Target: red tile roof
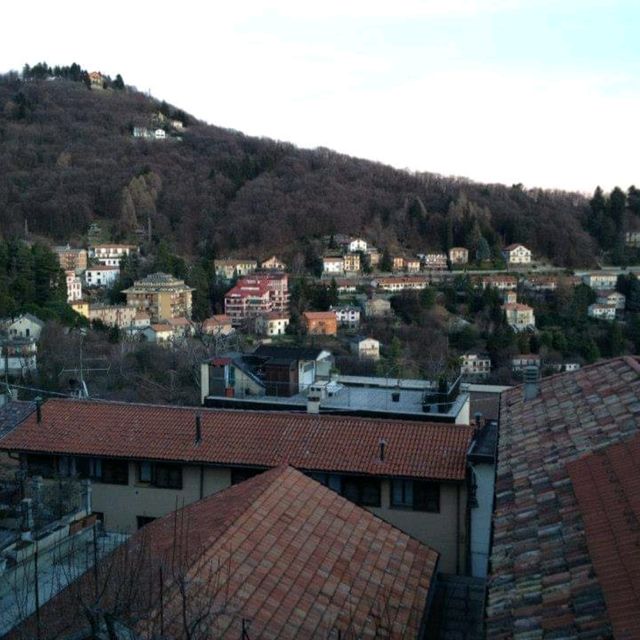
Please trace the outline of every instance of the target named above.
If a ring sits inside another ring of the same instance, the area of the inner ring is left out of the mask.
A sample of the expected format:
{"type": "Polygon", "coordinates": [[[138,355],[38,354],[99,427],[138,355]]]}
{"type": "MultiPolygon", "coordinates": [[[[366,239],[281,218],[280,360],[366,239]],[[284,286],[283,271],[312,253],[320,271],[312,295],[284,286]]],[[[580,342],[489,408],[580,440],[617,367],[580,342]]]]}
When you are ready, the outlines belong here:
{"type": "MultiPolygon", "coordinates": [[[[540,381],[538,397],[524,401],[522,386],[502,394],[495,500],[493,541],[487,611],[487,635],[492,638],[539,637],[545,632],[549,637],[602,638],[612,636],[611,625],[615,612],[608,611],[607,576],[600,577],[598,553],[592,556],[590,539],[594,531],[589,512],[594,507],[585,508],[585,518],[581,513],[588,492],[578,483],[575,493],[572,479],[578,472],[570,466],[578,458],[613,444],[624,442],[635,436],[640,425],[640,363],[637,358],[626,356],[583,367],[580,371],[555,375],[540,381]]],[[[613,549],[619,536],[628,539],[625,523],[616,521],[616,542],[609,540],[613,549]]],[[[635,561],[630,555],[624,563],[635,561]]],[[[618,585],[624,591],[622,577],[618,585]]]]}
{"type": "MultiPolygon", "coordinates": [[[[164,626],[162,637],[185,638],[182,616],[183,609],[178,580],[186,575],[187,621],[203,615],[208,637],[240,639],[243,620],[247,622],[250,638],[326,638],[334,636],[370,638],[377,637],[418,638],[438,560],[438,553],[290,467],[279,467],[218,493],[147,525],[116,552],[134,567],[126,584],[134,596],[130,612],[122,605],[120,620],[140,632],[142,637],[159,636],[161,620],[164,626]],[[159,579],[160,566],[165,566],[161,618],[159,579]],[[149,551],[140,555],[139,548],[149,551]]],[[[82,622],[81,604],[93,601],[94,574],[90,570],[73,586],[43,606],[40,613],[46,633],[68,632],[82,622]]],[[[103,567],[98,576],[114,575],[101,598],[101,608],[109,612],[114,595],[121,595],[118,573],[105,570],[114,564],[103,567]]],[[[28,632],[34,625],[33,615],[21,631],[28,632]]]]}
{"type": "Polygon", "coordinates": [[[459,481],[465,478],[466,453],[473,434],[473,427],[452,424],[392,421],[350,417],[274,412],[240,411],[59,399],[50,399],[42,406],[42,423],[32,415],[0,442],[0,450],[9,450],[140,459],[168,460],[223,465],[241,465],[267,467],[288,464],[302,469],[393,476],[415,477],[459,481]],[[200,444],[195,444],[195,415],[201,415],[202,439],[200,444]],[[379,461],[380,439],[386,440],[385,460],[379,461]]]}
{"type": "Polygon", "coordinates": [[[631,441],[609,446],[567,465],[570,477],[583,521],[589,553],[595,569],[597,578],[603,591],[608,612],[616,638],[640,638],[640,436],[636,436],[631,441]]]}

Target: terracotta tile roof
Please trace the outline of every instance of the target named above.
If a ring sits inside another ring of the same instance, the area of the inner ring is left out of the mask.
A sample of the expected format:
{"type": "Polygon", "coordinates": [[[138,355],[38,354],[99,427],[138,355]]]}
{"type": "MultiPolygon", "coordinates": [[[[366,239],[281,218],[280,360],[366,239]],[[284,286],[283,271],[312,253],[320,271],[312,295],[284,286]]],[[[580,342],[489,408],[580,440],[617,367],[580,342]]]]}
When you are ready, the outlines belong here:
{"type": "Polygon", "coordinates": [[[525,311],[529,311],[533,309],[529,305],[518,303],[507,303],[502,305],[502,309],[506,310],[525,311]]]}
{"type": "MultiPolygon", "coordinates": [[[[218,493],[147,525],[115,553],[136,566],[128,580],[139,581],[141,588],[132,583],[132,611],[121,605],[119,619],[141,633],[140,637],[158,637],[162,620],[164,637],[185,639],[182,600],[173,575],[186,576],[187,620],[202,616],[209,637],[240,639],[243,620],[247,621],[250,638],[311,638],[366,637],[418,638],[438,560],[438,553],[290,467],[279,467],[218,493]],[[160,593],[158,578],[161,565],[165,567],[163,589],[160,593]],[[163,604],[160,616],[160,596],[163,604]]],[[[92,602],[94,572],[88,571],[71,587],[43,606],[39,615],[49,637],[76,629],[84,622],[79,603],[92,602]]],[[[101,606],[107,611],[120,586],[112,579],[101,597],[101,606]]],[[[14,636],[34,630],[34,616],[14,636]]],[[[99,576],[118,575],[103,568],[99,576]]]]}
{"type": "Polygon", "coordinates": [[[516,387],[503,394],[501,401],[500,426],[494,519],[494,529],[487,611],[487,632],[493,638],[574,637],[591,638],[611,637],[611,626],[603,592],[590,551],[584,523],[572,484],[568,465],[579,457],[633,437],[640,426],[640,363],[636,357],[623,357],[602,362],[571,373],[560,374],[543,379],[539,384],[539,395],[531,400],[524,401],[522,387],[516,387]]]}
{"type": "Polygon", "coordinates": [[[305,311],[303,314],[304,318],[308,320],[335,320],[335,312],[331,311],[305,311]]]}
{"type": "Polygon", "coordinates": [[[509,245],[504,248],[505,251],[511,251],[516,249],[520,247],[526,248],[523,244],[519,243],[514,243],[509,245]]]}
{"type": "Polygon", "coordinates": [[[466,455],[473,433],[473,427],[452,424],[391,421],[350,417],[274,412],[237,411],[60,399],[50,399],[42,406],[42,423],[37,423],[35,414],[30,416],[0,443],[0,449],[10,450],[141,459],[167,460],[224,465],[246,465],[266,468],[286,464],[309,470],[362,473],[383,476],[403,476],[457,481],[464,480],[466,455]],[[202,439],[200,444],[195,444],[195,415],[201,415],[202,439]],[[385,460],[379,461],[380,439],[386,440],[385,460]]]}
{"type": "Polygon", "coordinates": [[[636,435],[631,441],[613,445],[568,464],[568,470],[583,521],[589,553],[595,569],[597,578],[603,591],[606,605],[616,638],[640,638],[640,436],[636,435]]]}

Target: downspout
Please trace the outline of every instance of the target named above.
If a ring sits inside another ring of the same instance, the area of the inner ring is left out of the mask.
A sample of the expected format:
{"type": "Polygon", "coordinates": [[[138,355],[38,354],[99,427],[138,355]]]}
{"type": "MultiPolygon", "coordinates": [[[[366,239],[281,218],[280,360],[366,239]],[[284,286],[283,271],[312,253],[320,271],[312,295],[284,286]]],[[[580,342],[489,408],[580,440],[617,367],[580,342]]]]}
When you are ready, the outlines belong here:
{"type": "Polygon", "coordinates": [[[456,574],[459,575],[460,573],[460,485],[458,482],[456,485],[456,574]]]}
{"type": "Polygon", "coordinates": [[[204,495],[204,466],[200,464],[200,474],[199,489],[200,499],[203,499],[204,495]]]}

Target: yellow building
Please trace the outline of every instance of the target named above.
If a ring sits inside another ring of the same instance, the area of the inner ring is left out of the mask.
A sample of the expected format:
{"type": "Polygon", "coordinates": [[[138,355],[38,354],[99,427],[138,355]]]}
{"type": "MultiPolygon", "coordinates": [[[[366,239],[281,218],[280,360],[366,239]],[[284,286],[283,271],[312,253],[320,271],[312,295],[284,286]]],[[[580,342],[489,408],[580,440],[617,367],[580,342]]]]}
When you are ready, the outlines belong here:
{"type": "Polygon", "coordinates": [[[135,282],[133,286],[123,291],[126,296],[128,306],[134,307],[139,311],[147,312],[151,317],[151,322],[154,323],[180,317],[190,318],[192,307],[192,293],[194,289],[186,285],[183,281],[164,273],[154,273],[141,280],[135,282]]]}

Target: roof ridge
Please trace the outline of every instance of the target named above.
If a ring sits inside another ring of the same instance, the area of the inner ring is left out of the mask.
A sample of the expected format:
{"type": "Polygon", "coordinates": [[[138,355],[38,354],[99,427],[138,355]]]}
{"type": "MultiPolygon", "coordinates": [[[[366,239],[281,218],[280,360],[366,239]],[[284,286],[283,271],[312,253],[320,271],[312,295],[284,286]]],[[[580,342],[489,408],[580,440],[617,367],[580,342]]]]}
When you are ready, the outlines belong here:
{"type": "Polygon", "coordinates": [[[383,417],[374,417],[354,415],[320,414],[310,414],[305,411],[270,411],[266,410],[241,408],[237,409],[186,405],[178,405],[155,403],[133,402],[93,398],[56,397],[47,399],[43,406],[51,402],[71,403],[76,402],[87,404],[102,405],[119,405],[125,407],[132,406],[146,408],[152,408],[171,409],[179,411],[191,411],[195,413],[211,414],[222,413],[245,413],[258,414],[266,416],[281,417],[293,416],[307,420],[319,419],[323,421],[338,420],[342,422],[357,421],[373,424],[383,423],[388,424],[400,423],[408,425],[433,427],[462,430],[474,429],[474,425],[468,424],[447,423],[441,422],[407,420],[400,418],[391,419],[383,417]]]}

